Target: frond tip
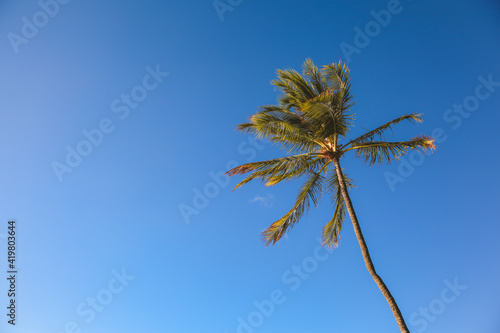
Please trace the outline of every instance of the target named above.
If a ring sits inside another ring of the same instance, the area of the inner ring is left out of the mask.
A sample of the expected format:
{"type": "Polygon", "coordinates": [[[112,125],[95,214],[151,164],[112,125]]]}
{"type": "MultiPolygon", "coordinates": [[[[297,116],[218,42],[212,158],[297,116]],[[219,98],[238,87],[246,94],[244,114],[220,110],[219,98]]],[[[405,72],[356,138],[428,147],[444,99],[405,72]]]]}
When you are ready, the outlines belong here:
{"type": "Polygon", "coordinates": [[[436,150],[437,146],[435,144],[435,139],[429,136],[423,135],[421,135],[411,139],[410,141],[417,142],[421,143],[420,144],[419,146],[421,147],[424,152],[428,149],[429,149],[432,151],[436,150]]]}
{"type": "Polygon", "coordinates": [[[249,172],[254,170],[255,169],[253,165],[249,164],[245,164],[236,167],[226,172],[227,175],[230,176],[248,173],[249,172]]]}

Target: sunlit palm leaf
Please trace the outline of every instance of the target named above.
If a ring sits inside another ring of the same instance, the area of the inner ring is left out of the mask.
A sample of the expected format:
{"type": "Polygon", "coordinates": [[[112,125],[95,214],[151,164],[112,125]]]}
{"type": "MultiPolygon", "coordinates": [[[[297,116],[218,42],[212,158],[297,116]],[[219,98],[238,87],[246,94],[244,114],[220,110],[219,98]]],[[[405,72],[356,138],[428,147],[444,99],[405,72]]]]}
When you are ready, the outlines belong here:
{"type": "Polygon", "coordinates": [[[298,178],[309,172],[313,172],[319,169],[324,162],[324,159],[319,157],[314,153],[306,153],[308,154],[303,154],[284,157],[265,161],[249,163],[233,168],[226,173],[230,176],[240,174],[250,173],[250,175],[242,181],[236,185],[235,189],[255,179],[260,179],[268,185],[274,185],[284,180],[289,180],[298,178]]]}
{"type": "Polygon", "coordinates": [[[392,131],[392,127],[402,121],[407,120],[411,122],[419,123],[422,122],[421,114],[413,113],[412,114],[408,114],[395,119],[381,126],[358,137],[350,141],[346,146],[350,144],[354,145],[373,140],[384,140],[384,133],[388,130],[392,131]]]}
{"type": "Polygon", "coordinates": [[[318,173],[310,173],[307,180],[300,189],[296,202],[292,209],[287,214],[267,228],[262,234],[264,242],[268,245],[274,244],[291,229],[296,222],[307,212],[310,206],[310,202],[311,200],[316,207],[323,191],[323,184],[326,178],[321,174],[328,164],[325,164],[323,168],[318,173]]]}
{"type": "Polygon", "coordinates": [[[315,65],[311,59],[306,59],[303,69],[303,75],[308,77],[306,78],[308,78],[315,89],[317,94],[321,94],[322,93],[327,89],[326,82],[325,78],[322,76],[320,71],[316,65],[315,67],[315,65]]]}
{"type": "Polygon", "coordinates": [[[323,66],[322,72],[326,80],[328,86],[333,89],[337,92],[340,99],[343,111],[348,111],[354,104],[350,91],[351,84],[349,74],[349,70],[345,63],[340,60],[338,64],[332,63],[334,64],[323,66]]]}
{"type": "Polygon", "coordinates": [[[426,136],[419,136],[408,141],[394,142],[369,141],[347,149],[349,150],[354,149],[356,153],[356,157],[360,158],[370,165],[376,164],[380,164],[384,162],[389,163],[394,159],[399,159],[404,154],[413,149],[419,149],[424,152],[428,149],[434,150],[436,147],[434,144],[434,139],[426,136]]]}
{"type": "Polygon", "coordinates": [[[260,139],[267,139],[280,145],[284,148],[294,151],[300,152],[313,150],[318,147],[318,142],[314,137],[312,131],[308,129],[306,125],[300,117],[291,111],[277,110],[271,110],[268,107],[264,112],[260,112],[252,116],[249,123],[245,123],[238,125],[238,129],[244,132],[252,132],[260,139]]]}
{"type": "MultiPolygon", "coordinates": [[[[328,182],[328,191],[332,192],[333,200],[335,207],[334,213],[332,219],[327,223],[323,229],[323,235],[322,233],[323,243],[321,244],[331,247],[337,247],[340,240],[342,231],[342,227],[345,216],[345,205],[343,197],[340,192],[338,177],[336,172],[332,172],[328,182]]],[[[352,188],[355,187],[352,180],[344,173],[344,180],[348,188],[352,188]]]]}

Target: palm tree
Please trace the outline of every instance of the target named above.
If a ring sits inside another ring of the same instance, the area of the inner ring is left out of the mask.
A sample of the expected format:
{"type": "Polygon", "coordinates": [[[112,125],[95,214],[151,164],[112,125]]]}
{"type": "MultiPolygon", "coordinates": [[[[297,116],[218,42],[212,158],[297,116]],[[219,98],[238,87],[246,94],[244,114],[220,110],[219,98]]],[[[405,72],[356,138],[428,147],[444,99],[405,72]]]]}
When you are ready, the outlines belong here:
{"type": "Polygon", "coordinates": [[[401,332],[409,332],[398,306],[386,285],[376,271],[372,261],[347,189],[353,187],[353,183],[343,171],[339,161],[349,151],[369,165],[388,163],[414,149],[424,151],[428,149],[435,149],[434,140],[427,136],[419,136],[407,141],[389,142],[385,141],[384,134],[397,124],[403,121],[418,123],[422,121],[421,115],[415,113],[404,115],[391,121],[352,140],[347,140],[346,136],[353,125],[353,114],[350,110],[354,104],[350,90],[351,86],[348,67],[341,61],[327,65],[319,70],[309,58],[304,63],[302,74],[290,69],[277,71],[278,79],[271,82],[283,93],[279,98],[277,105],[265,105],[247,122],[237,126],[240,131],[253,133],[260,139],[266,139],[277,144],[289,152],[289,156],[241,165],[228,171],[227,175],[249,174],[246,178],[236,185],[235,189],[255,179],[260,179],[267,186],[272,186],[281,182],[306,176],[305,183],[301,186],[295,203],[291,210],[278,220],[270,225],[262,234],[264,240],[267,245],[274,244],[284,236],[304,214],[310,208],[310,200],[316,207],[323,192],[329,192],[332,196],[335,206],[332,218],[324,227],[322,236],[324,245],[331,247],[338,247],[346,208],[352,222],[357,239],[359,243],[366,267],[389,304],[401,332]]]}

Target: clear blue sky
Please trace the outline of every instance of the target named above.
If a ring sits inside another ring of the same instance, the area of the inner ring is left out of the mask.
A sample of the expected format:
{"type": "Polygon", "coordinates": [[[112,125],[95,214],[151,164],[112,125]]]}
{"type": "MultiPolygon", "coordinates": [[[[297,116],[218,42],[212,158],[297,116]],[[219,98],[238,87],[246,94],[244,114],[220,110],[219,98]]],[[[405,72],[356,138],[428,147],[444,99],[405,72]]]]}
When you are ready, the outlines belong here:
{"type": "Polygon", "coordinates": [[[220,0],[216,9],[212,1],[0,1],[0,270],[0,332],[50,333],[77,332],[269,333],[398,332],[388,305],[365,268],[350,220],[346,220],[340,247],[330,253],[318,248],[317,239],[333,211],[328,197],[274,247],[264,247],[259,233],[290,209],[300,182],[264,188],[259,182],[231,192],[237,180],[218,177],[232,164],[267,159],[284,155],[273,146],[234,131],[261,105],[275,103],[278,93],[270,84],[277,68],[299,68],[308,56],[321,66],[344,58],[350,65],[357,118],[351,137],[406,113],[423,112],[425,122],[417,127],[405,123],[394,132],[393,140],[424,134],[439,135],[437,152],[425,156],[413,155],[389,166],[367,167],[348,156],[342,164],[358,186],[351,196],[376,267],[397,300],[412,332],[475,332],[496,333],[500,331],[500,292],[498,195],[500,75],[500,5],[495,0],[438,2],[429,0],[373,1],[220,0]],[[8,219],[18,221],[16,327],[7,324],[6,238],[8,219]]]}

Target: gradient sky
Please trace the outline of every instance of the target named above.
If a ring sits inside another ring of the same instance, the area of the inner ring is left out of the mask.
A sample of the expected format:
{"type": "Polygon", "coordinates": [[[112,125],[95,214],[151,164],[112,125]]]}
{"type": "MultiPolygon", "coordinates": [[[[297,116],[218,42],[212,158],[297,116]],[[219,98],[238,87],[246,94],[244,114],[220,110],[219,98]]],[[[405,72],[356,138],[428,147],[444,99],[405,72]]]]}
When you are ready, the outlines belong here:
{"type": "Polygon", "coordinates": [[[439,136],[437,152],[423,156],[414,154],[389,166],[367,167],[350,155],[343,159],[343,166],[358,187],[350,193],[376,268],[395,297],[412,332],[473,332],[496,333],[500,332],[500,292],[498,194],[498,134],[500,95],[500,6],[497,0],[465,1],[400,0],[376,1],[219,0],[217,10],[211,0],[197,1],[43,1],[0,1],[0,216],[0,324],[1,332],[46,333],[81,332],[264,333],[399,332],[389,307],[366,269],[349,219],[345,221],[341,246],[330,253],[317,247],[322,227],[330,218],[333,207],[327,196],[276,246],[264,247],[259,233],[291,208],[300,182],[267,187],[257,182],[231,192],[237,180],[219,177],[230,165],[284,156],[277,148],[234,130],[262,105],[275,103],[278,93],[270,84],[278,68],[299,68],[309,56],[320,66],[344,59],[350,66],[357,119],[350,138],[408,112],[424,113],[422,125],[402,124],[389,139],[397,140],[423,134],[439,136]],[[16,327],[7,324],[6,234],[8,219],[17,219],[18,290],[16,327]],[[68,152],[79,149],[87,155],[79,159],[68,152]],[[93,137],[91,145],[84,133],[93,137]]]}

